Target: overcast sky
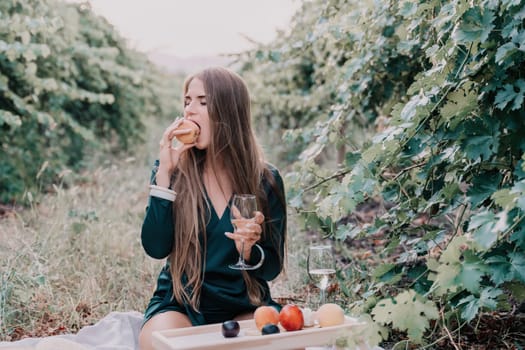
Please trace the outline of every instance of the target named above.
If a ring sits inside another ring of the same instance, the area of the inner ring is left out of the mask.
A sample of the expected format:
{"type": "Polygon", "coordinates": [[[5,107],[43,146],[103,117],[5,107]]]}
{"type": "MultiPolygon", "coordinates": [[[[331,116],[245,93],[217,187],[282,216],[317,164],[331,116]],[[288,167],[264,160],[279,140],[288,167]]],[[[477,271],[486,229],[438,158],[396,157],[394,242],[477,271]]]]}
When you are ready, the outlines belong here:
{"type": "MultiPolygon", "coordinates": [[[[124,37],[128,38],[131,47],[147,52],[153,51],[172,54],[182,57],[217,55],[242,51],[253,47],[242,35],[245,35],[259,42],[267,43],[275,38],[277,29],[287,30],[292,16],[301,4],[301,0],[134,0],[89,0],[94,12],[105,17],[124,37]]],[[[77,0],[67,0],[77,2],[77,0]]]]}

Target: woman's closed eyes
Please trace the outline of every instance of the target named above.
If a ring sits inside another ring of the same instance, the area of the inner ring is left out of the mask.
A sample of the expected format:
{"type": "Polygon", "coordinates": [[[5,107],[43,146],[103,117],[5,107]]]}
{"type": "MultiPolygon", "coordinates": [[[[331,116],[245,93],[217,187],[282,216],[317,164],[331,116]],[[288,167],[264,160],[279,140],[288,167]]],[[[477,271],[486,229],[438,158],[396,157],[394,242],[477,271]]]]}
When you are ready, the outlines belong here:
{"type": "MultiPolygon", "coordinates": [[[[201,106],[206,106],[206,99],[203,97],[199,97],[198,99],[201,106]]],[[[191,102],[192,101],[191,98],[187,97],[184,101],[184,107],[188,106],[191,102]]]]}

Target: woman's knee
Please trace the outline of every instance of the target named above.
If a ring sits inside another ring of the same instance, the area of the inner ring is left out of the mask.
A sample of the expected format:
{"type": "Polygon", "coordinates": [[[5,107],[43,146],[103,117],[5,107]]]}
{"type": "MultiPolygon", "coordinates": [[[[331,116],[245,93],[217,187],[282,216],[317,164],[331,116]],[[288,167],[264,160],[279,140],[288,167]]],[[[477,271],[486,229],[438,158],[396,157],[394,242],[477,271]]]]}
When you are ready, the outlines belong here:
{"type": "Polygon", "coordinates": [[[174,311],[169,311],[161,313],[155,315],[147,321],[146,321],[141,330],[139,336],[139,346],[140,350],[153,350],[152,343],[152,333],[155,331],[177,328],[181,328],[188,327],[192,326],[191,322],[188,317],[188,316],[180,312],[174,311]]]}
{"type": "Polygon", "coordinates": [[[149,350],[153,349],[152,345],[151,344],[151,332],[147,332],[143,327],[140,332],[139,335],[138,339],[139,347],[140,350],[149,350]]]}

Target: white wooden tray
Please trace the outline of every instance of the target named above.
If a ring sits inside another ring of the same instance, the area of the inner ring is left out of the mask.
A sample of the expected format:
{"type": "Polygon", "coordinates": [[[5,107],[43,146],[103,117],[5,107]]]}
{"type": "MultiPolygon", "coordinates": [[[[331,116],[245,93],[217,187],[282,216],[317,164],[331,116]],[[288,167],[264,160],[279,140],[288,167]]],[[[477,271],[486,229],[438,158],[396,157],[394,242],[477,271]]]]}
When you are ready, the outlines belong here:
{"type": "Polygon", "coordinates": [[[261,350],[266,349],[277,350],[292,349],[331,344],[339,337],[348,335],[353,328],[365,325],[349,317],[345,317],[345,324],[322,328],[316,326],[302,329],[298,331],[288,332],[282,329],[279,334],[262,335],[257,331],[254,320],[239,321],[240,327],[240,332],[238,336],[233,338],[226,338],[222,336],[221,329],[222,324],[217,324],[159,331],[153,333],[153,347],[157,350],[186,350],[191,349],[212,350],[229,350],[248,349],[261,350]]]}

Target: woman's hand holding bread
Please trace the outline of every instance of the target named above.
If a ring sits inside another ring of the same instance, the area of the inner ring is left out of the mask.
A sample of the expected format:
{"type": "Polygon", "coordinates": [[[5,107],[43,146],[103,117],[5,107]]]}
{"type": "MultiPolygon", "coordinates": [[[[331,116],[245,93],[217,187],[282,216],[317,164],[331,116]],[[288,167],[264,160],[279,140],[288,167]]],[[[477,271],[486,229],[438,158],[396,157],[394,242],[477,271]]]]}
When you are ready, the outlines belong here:
{"type": "Polygon", "coordinates": [[[159,161],[159,167],[157,172],[156,181],[158,186],[168,187],[171,176],[172,173],[177,166],[180,155],[186,150],[194,146],[200,134],[200,129],[198,125],[190,120],[186,119],[177,119],[166,129],[160,142],[159,161]],[[173,146],[173,139],[176,138],[180,141],[180,145],[173,146]]]}

